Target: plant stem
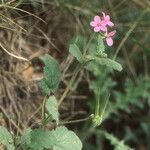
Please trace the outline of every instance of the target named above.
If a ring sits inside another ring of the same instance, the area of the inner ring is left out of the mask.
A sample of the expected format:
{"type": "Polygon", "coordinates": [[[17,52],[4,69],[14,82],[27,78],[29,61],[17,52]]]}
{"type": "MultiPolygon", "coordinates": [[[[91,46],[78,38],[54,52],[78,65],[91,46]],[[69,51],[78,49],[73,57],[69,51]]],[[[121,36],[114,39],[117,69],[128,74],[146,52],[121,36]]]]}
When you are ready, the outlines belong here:
{"type": "Polygon", "coordinates": [[[96,96],[96,101],[95,112],[95,116],[99,115],[100,111],[100,86],[98,89],[97,98],[96,96]]]}
{"type": "Polygon", "coordinates": [[[20,124],[20,112],[18,118],[18,122],[17,126],[18,126],[16,135],[14,139],[15,146],[16,145],[18,145],[19,133],[19,129],[18,131],[20,124]]]}
{"type": "Polygon", "coordinates": [[[41,127],[43,127],[45,123],[45,107],[46,99],[46,95],[43,100],[42,107],[42,122],[41,127]]]}
{"type": "Polygon", "coordinates": [[[100,115],[101,117],[102,118],[103,118],[106,108],[108,104],[110,98],[110,94],[109,94],[106,99],[106,102],[102,111],[100,115]]]}
{"type": "Polygon", "coordinates": [[[67,95],[76,78],[81,69],[84,65],[85,64],[79,64],[75,70],[72,77],[69,82],[68,85],[65,90],[58,103],[58,106],[60,106],[60,105],[63,101],[67,95]]]}
{"type": "Polygon", "coordinates": [[[84,58],[90,45],[95,36],[95,32],[94,34],[92,34],[85,48],[84,47],[83,56],[84,58]]]}
{"type": "MultiPolygon", "coordinates": [[[[71,79],[69,82],[69,83],[66,89],[65,90],[65,91],[61,97],[58,103],[58,105],[59,107],[61,103],[62,103],[69,91],[74,82],[74,81],[76,78],[76,77],[78,74],[80,70],[86,63],[86,62],[82,64],[79,64],[79,66],[77,66],[76,70],[75,70],[71,79]]],[[[89,46],[95,35],[94,33],[90,38],[89,42],[88,42],[86,47],[85,48],[83,52],[83,57],[85,57],[87,50],[89,46]]]]}
{"type": "Polygon", "coordinates": [[[69,124],[81,122],[86,121],[93,118],[94,116],[92,113],[91,115],[85,118],[76,120],[69,121],[65,122],[61,122],[60,125],[69,124]]]}

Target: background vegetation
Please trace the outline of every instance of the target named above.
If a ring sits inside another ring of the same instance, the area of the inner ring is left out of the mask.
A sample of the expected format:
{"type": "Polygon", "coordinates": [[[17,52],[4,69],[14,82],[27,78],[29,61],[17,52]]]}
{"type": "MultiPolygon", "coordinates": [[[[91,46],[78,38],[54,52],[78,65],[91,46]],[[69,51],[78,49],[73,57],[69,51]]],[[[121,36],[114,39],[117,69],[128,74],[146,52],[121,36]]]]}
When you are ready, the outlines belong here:
{"type": "Polygon", "coordinates": [[[94,111],[96,95],[99,86],[101,90],[102,108],[105,102],[105,98],[108,93],[111,93],[109,105],[105,113],[105,119],[100,127],[95,129],[91,128],[89,121],[73,124],[68,124],[67,127],[75,131],[83,143],[85,150],[108,150],[106,149],[126,150],[130,149],[129,147],[139,150],[150,150],[150,145],[149,141],[150,137],[150,82],[149,73],[150,39],[150,4],[149,0],[93,0],[32,0],[15,0],[9,1],[5,0],[1,0],[0,9],[0,48],[1,46],[0,55],[0,108],[1,112],[0,119],[0,125],[6,126],[9,131],[15,132],[18,130],[20,135],[28,127],[35,128],[39,126],[41,104],[44,96],[40,88],[38,83],[43,77],[42,71],[44,65],[42,61],[42,56],[47,53],[57,59],[61,65],[62,76],[59,91],[55,93],[56,97],[60,97],[69,80],[72,75],[72,71],[76,63],[73,58],[68,52],[69,44],[75,41],[82,50],[87,49],[92,52],[96,47],[96,36],[93,32],[89,24],[96,14],[101,15],[102,10],[110,15],[115,25],[117,32],[114,41],[116,42],[112,48],[107,47],[107,52],[111,58],[116,59],[123,65],[123,72],[116,72],[94,63],[87,67],[88,71],[83,70],[79,73],[77,81],[64,101],[60,108],[61,120],[65,121],[69,120],[78,119],[86,117],[94,111]]]}

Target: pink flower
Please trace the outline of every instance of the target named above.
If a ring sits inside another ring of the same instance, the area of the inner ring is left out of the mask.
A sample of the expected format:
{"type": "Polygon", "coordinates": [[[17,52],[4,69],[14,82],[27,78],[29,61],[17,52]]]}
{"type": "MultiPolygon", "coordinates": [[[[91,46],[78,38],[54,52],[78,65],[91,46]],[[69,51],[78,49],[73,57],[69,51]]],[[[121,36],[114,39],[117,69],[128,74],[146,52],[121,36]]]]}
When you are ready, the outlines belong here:
{"type": "Polygon", "coordinates": [[[116,30],[115,30],[111,32],[110,33],[106,32],[106,42],[108,46],[112,46],[113,45],[113,41],[112,37],[116,34],[116,30]]]}
{"type": "Polygon", "coordinates": [[[102,11],[103,17],[103,22],[106,26],[107,25],[111,27],[114,26],[114,23],[110,21],[110,16],[109,15],[105,15],[104,11],[103,13],[102,11]]]}
{"type": "Polygon", "coordinates": [[[110,16],[105,14],[106,13],[102,12],[103,16],[101,21],[101,18],[99,16],[95,16],[94,19],[90,24],[94,29],[95,32],[103,31],[105,33],[100,33],[103,35],[105,34],[106,42],[108,46],[112,46],[113,45],[113,41],[112,37],[116,34],[116,30],[113,31],[108,33],[107,26],[111,27],[114,26],[114,23],[110,21],[110,16]]]}
{"type": "Polygon", "coordinates": [[[107,30],[106,26],[103,21],[102,22],[99,16],[95,16],[94,18],[94,22],[93,20],[90,24],[93,28],[94,26],[94,31],[97,32],[102,31],[106,32],[107,30]]]}

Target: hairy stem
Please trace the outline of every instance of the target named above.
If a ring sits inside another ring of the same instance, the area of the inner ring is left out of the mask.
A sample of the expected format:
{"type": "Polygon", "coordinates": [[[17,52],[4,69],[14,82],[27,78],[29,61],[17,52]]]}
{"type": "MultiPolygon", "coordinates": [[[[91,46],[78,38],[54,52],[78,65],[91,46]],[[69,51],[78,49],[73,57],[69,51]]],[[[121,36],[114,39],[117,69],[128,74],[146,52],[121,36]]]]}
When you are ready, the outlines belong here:
{"type": "Polygon", "coordinates": [[[61,122],[60,125],[69,124],[81,122],[86,121],[93,118],[94,116],[92,113],[91,115],[85,118],[76,120],[69,121],[65,122],[61,122]]]}

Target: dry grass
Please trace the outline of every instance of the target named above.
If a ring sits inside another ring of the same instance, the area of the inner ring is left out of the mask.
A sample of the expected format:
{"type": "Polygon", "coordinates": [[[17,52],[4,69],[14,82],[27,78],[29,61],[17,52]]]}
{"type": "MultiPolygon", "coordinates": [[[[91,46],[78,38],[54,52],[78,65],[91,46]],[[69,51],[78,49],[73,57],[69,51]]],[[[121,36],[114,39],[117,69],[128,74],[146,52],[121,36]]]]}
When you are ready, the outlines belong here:
{"type": "MultiPolygon", "coordinates": [[[[8,127],[10,131],[18,129],[20,133],[26,128],[30,126],[35,126],[39,124],[41,116],[40,111],[41,107],[40,106],[43,99],[43,96],[39,87],[38,83],[42,76],[42,70],[43,64],[41,60],[42,56],[46,53],[48,53],[62,61],[64,57],[66,57],[67,52],[66,50],[66,46],[73,32],[72,30],[74,27],[72,19],[68,19],[68,16],[61,14],[61,11],[57,10],[55,5],[51,5],[49,10],[40,10],[37,14],[31,15],[31,13],[18,9],[13,9],[12,6],[4,7],[9,11],[1,10],[1,26],[2,30],[0,31],[1,39],[1,49],[0,54],[1,58],[0,63],[0,100],[0,106],[1,112],[3,116],[3,123],[8,127]],[[23,14],[21,15],[16,14],[16,12],[23,12],[23,14]],[[72,26],[68,26],[69,23],[72,26]],[[64,21],[62,24],[62,19],[64,21]]],[[[62,79],[66,85],[66,73],[73,58],[69,56],[62,64],[62,70],[64,70],[62,79]]],[[[65,14],[68,12],[67,11],[62,12],[65,14]]]]}

